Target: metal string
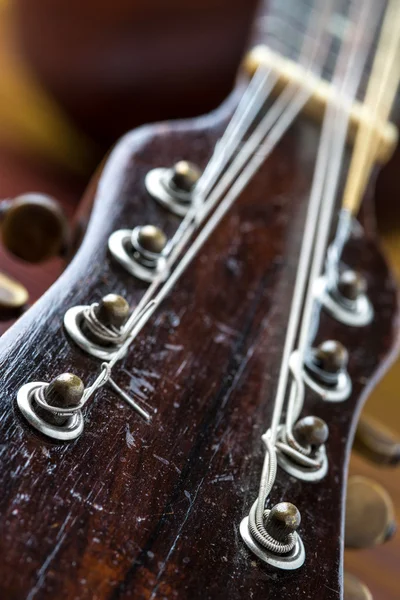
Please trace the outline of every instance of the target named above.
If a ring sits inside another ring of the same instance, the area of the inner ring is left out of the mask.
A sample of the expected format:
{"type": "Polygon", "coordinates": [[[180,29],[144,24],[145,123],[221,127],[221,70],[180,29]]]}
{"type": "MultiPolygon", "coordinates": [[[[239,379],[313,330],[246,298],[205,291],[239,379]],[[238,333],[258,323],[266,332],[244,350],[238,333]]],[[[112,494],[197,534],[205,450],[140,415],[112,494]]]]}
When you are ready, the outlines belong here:
{"type": "MultiPolygon", "coordinates": [[[[165,264],[160,264],[160,274],[147,290],[137,308],[140,309],[153,296],[156,289],[165,277],[165,272],[170,269],[188,242],[190,237],[199,224],[196,220],[202,222],[212,210],[249,160],[265,141],[267,135],[271,130],[274,124],[282,115],[291,102],[297,102],[302,105],[306,100],[306,96],[298,94],[294,101],[294,97],[298,89],[298,85],[288,85],[267,113],[252,135],[242,148],[241,152],[232,163],[216,186],[203,203],[203,211],[193,209],[182,222],[174,237],[177,241],[168,251],[165,264]]],[[[314,43],[313,54],[308,59],[308,67],[310,68],[316,65],[315,57],[321,38],[321,23],[318,24],[318,30],[314,32],[314,43]]],[[[126,326],[126,331],[130,330],[130,321],[126,326]]],[[[319,19],[323,22],[324,12],[319,19]]],[[[306,62],[302,55],[301,61],[306,62]]],[[[308,47],[304,54],[308,54],[308,47]]],[[[135,318],[133,313],[131,320],[135,318]]]]}
{"type": "MultiPolygon", "coordinates": [[[[309,91],[299,90],[297,84],[289,84],[248,140],[225,174],[225,180],[214,189],[203,206],[201,221],[203,221],[217,203],[226,188],[233,180],[235,175],[240,174],[223,200],[158,293],[156,297],[151,297],[165,276],[165,272],[171,267],[186,245],[195,228],[193,224],[186,229],[178,242],[160,264],[160,274],[150,286],[128,321],[126,328],[126,339],[109,363],[103,363],[101,372],[90,387],[85,390],[84,402],[100,387],[105,384],[110,377],[112,367],[121,359],[136,336],[161,302],[166,296],[233,203],[298,114],[310,95],[309,91]]],[[[316,61],[326,20],[327,9],[326,6],[317,24],[313,23],[317,31],[309,38],[314,41],[312,47],[306,46],[310,65],[315,66],[316,61]]]]}
{"type": "MultiPolygon", "coordinates": [[[[268,536],[264,526],[264,517],[265,503],[271,488],[272,456],[276,454],[275,445],[283,408],[289,371],[289,359],[292,352],[300,318],[312,249],[315,241],[314,255],[312,263],[301,331],[299,348],[301,357],[304,357],[314,299],[312,293],[314,281],[321,271],[337,188],[339,172],[345,143],[348,118],[348,109],[356,93],[366,57],[365,47],[351,40],[351,52],[347,48],[349,39],[342,49],[336,70],[335,82],[339,81],[340,104],[336,106],[339,96],[335,100],[335,104],[328,106],[324,121],[311,195],[292,306],[275,403],[271,429],[263,436],[271,442],[267,449],[258,498],[249,515],[249,529],[253,534],[255,527],[260,536],[256,538],[263,546],[270,547],[268,536]],[[341,75],[344,63],[346,67],[345,78],[341,75]],[[318,231],[315,224],[319,225],[318,231]]],[[[290,396],[286,423],[290,435],[292,425],[300,413],[303,399],[303,384],[298,372],[294,374],[290,396]]],[[[353,10],[358,18],[357,27],[360,32],[365,28],[366,18],[370,16],[370,2],[364,4],[362,11],[353,10]]],[[[364,37],[364,45],[368,45],[369,40],[364,37]]],[[[357,8],[356,2],[353,9],[357,8]]]]}
{"type": "MultiPolygon", "coordinates": [[[[330,143],[331,134],[335,132],[332,121],[334,108],[330,106],[327,110],[322,133],[312,188],[302,247],[300,254],[299,266],[294,291],[288,327],[288,333],[286,338],[276,398],[276,402],[271,427],[272,440],[275,441],[283,406],[289,371],[289,359],[294,347],[295,340],[298,329],[308,274],[311,256],[315,239],[316,226],[319,222],[319,217],[323,191],[326,172],[329,164],[333,164],[335,160],[330,143]]],[[[345,100],[343,92],[340,96],[342,104],[351,102],[350,98],[345,100]]],[[[343,120],[347,116],[345,110],[339,110],[339,115],[343,116],[343,120]]],[[[354,62],[354,51],[360,47],[352,44],[352,54],[354,62]]],[[[361,31],[360,22],[365,26],[364,20],[358,20],[358,30],[361,31]]],[[[364,4],[364,6],[371,6],[371,0],[364,4]]],[[[357,0],[353,5],[357,6],[361,3],[357,0]]],[[[363,10],[360,16],[366,17],[363,10]]],[[[337,76],[341,79],[340,72],[337,76]]],[[[363,64],[359,64],[360,70],[363,64]]],[[[356,81],[353,77],[351,81],[356,81]]]]}
{"type": "MultiPolygon", "coordinates": [[[[321,274],[324,262],[339,180],[339,176],[344,152],[350,107],[356,95],[364,68],[367,55],[367,49],[372,42],[372,28],[364,29],[366,23],[377,22],[379,11],[371,14],[372,6],[370,0],[364,0],[359,16],[358,28],[362,27],[359,31],[364,33],[360,43],[350,55],[343,83],[343,92],[336,100],[335,104],[330,104],[327,110],[332,112],[332,117],[328,120],[330,124],[330,130],[329,134],[330,156],[325,177],[321,212],[312,265],[310,271],[308,288],[303,313],[298,345],[299,359],[300,365],[304,363],[305,353],[311,343],[309,334],[314,305],[314,283],[321,274]]],[[[295,401],[297,393],[293,390],[292,401],[289,405],[287,420],[287,435],[291,435],[291,425],[298,417],[302,409],[304,394],[295,401]]],[[[344,64],[339,65],[340,72],[343,68],[344,64]]]]}

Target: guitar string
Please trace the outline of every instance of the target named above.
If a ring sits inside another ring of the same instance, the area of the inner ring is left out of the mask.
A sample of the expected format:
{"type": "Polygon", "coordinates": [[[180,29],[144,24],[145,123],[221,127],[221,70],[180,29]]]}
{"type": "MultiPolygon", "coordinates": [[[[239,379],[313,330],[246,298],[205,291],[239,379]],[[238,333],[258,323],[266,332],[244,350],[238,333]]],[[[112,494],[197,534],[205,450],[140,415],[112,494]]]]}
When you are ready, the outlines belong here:
{"type": "MultiPolygon", "coordinates": [[[[167,280],[155,298],[149,299],[149,293],[155,286],[151,285],[132,315],[129,324],[129,335],[109,363],[102,363],[101,371],[91,386],[86,388],[80,407],[84,405],[92,394],[110,379],[112,367],[124,356],[127,349],[158,306],[172,288],[180,276],[238,196],[297,115],[309,96],[310,91],[298,90],[298,86],[294,84],[287,87],[269,111],[269,123],[264,119],[264,127],[266,129],[260,137],[258,126],[246,144],[249,156],[253,155],[225,198],[221,203],[188,250],[172,274],[167,280]]],[[[321,36],[324,30],[327,8],[332,3],[327,3],[324,12],[318,23],[318,29],[312,37],[314,43],[313,56],[314,61],[320,47],[321,36]]],[[[181,244],[174,248],[168,259],[172,262],[188,240],[183,239],[181,244]]],[[[242,165],[242,151],[236,159],[242,165]]],[[[218,198],[215,192],[213,201],[217,202],[218,198]]],[[[114,381],[114,389],[117,387],[114,381]]]]}
{"type": "MultiPolygon", "coordinates": [[[[207,206],[203,211],[201,218],[202,222],[215,206],[246,164],[271,129],[275,121],[280,117],[284,110],[291,102],[295,92],[298,86],[287,86],[287,88],[271,108],[261,123],[257,126],[256,130],[243,147],[241,152],[223,176],[207,199],[207,206]]],[[[180,247],[170,254],[168,258],[168,267],[170,268],[187,242],[189,237],[196,227],[194,223],[190,223],[191,227],[189,229],[183,221],[178,230],[179,232],[180,247]]],[[[162,271],[158,278],[150,287],[142,299],[137,308],[138,312],[143,307],[152,296],[155,289],[163,279],[162,271]]],[[[126,329],[129,332],[130,323],[128,322],[126,329]]],[[[134,321],[135,315],[132,314],[131,320],[134,321]]],[[[193,220],[191,214],[189,221],[193,220]]]]}
{"type": "MultiPolygon", "coordinates": [[[[383,123],[387,121],[398,86],[400,73],[400,5],[399,0],[388,0],[388,5],[381,30],[379,40],[365,97],[364,104],[369,110],[372,123],[383,123]]],[[[376,129],[368,124],[359,129],[355,143],[355,150],[353,154],[345,189],[343,204],[344,209],[356,214],[373,166],[377,143],[376,129]]]]}
{"type": "MultiPolygon", "coordinates": [[[[217,144],[218,160],[210,160],[194,192],[194,205],[199,197],[204,199],[215,183],[217,177],[232,157],[239,146],[240,142],[259,113],[267,98],[267,96],[278,79],[278,74],[272,71],[261,64],[257,69],[245,92],[233,117],[229,123],[221,139],[217,144]],[[243,116],[243,121],[247,116],[247,123],[242,123],[238,122],[243,116]],[[262,88],[267,84],[269,86],[268,91],[262,88]],[[253,87],[256,88],[253,92],[253,87]]],[[[317,9],[313,8],[310,13],[309,18],[316,19],[317,9]]],[[[303,52],[299,52],[299,62],[303,64],[305,51],[303,47],[303,52]]],[[[290,27],[288,20],[286,23],[286,30],[290,27]]],[[[299,4],[306,4],[304,1],[299,4]]],[[[288,36],[290,31],[286,31],[288,36]]]]}
{"type": "MultiPolygon", "coordinates": [[[[309,282],[302,319],[298,345],[299,359],[299,364],[304,364],[305,354],[310,345],[310,335],[313,310],[315,305],[314,292],[315,282],[321,274],[326,254],[328,240],[339,183],[349,119],[349,111],[353,100],[356,96],[364,69],[367,56],[367,50],[373,42],[372,32],[375,28],[371,26],[367,29],[361,29],[362,34],[361,43],[358,47],[358,53],[350,57],[347,71],[348,81],[344,82],[347,88],[341,97],[340,110],[336,109],[332,131],[331,158],[324,185],[324,192],[323,209],[321,213],[320,224],[315,245],[315,251],[309,277],[309,282]]],[[[377,23],[380,15],[375,3],[373,12],[371,3],[365,0],[362,7],[365,17],[360,14],[359,20],[366,24],[377,23]]],[[[300,398],[296,408],[296,412],[291,414],[292,419],[296,420],[302,409],[303,402],[300,398]]],[[[291,434],[290,420],[288,420],[288,434],[291,434]]],[[[296,398],[296,393],[294,389],[292,399],[296,398]]],[[[290,408],[294,408],[294,399],[290,408]]]]}
{"type": "MultiPolygon", "coordinates": [[[[285,108],[282,94],[280,98],[271,108],[252,136],[243,147],[241,153],[231,165],[207,199],[207,209],[201,214],[201,221],[203,221],[230,186],[241,169],[253,154],[258,144],[262,143],[261,128],[266,135],[273,124],[274,120],[278,118],[285,108]]],[[[196,217],[198,226],[199,216],[198,204],[202,201],[195,197],[196,208],[193,208],[190,214],[183,220],[174,237],[180,242],[179,247],[175,248],[168,248],[169,255],[167,268],[170,268],[186,245],[190,236],[196,228],[196,217]]],[[[136,309],[139,312],[153,296],[156,289],[163,280],[163,268],[162,271],[146,292],[136,309]]],[[[292,87],[288,90],[284,90],[287,94],[286,101],[286,105],[288,105],[296,88],[292,87]]],[[[225,152],[226,156],[230,158],[239,145],[239,141],[235,139],[235,144],[232,151],[225,152]]],[[[126,326],[125,331],[129,333],[130,326],[135,321],[135,311],[126,326]]],[[[322,22],[324,13],[321,13],[321,20],[322,22]]],[[[204,186],[203,193],[208,190],[204,186]]],[[[260,100],[256,100],[257,104],[260,104],[260,100]]],[[[313,29],[317,29],[315,23],[313,29]]]]}
{"type": "Polygon", "coordinates": [[[357,214],[364,190],[370,177],[375,155],[377,141],[375,128],[377,123],[384,123],[388,119],[400,78],[400,5],[398,0],[388,0],[383,22],[380,30],[378,43],[375,48],[375,55],[370,57],[372,66],[368,65],[370,76],[364,97],[364,103],[370,115],[370,121],[361,125],[358,129],[346,182],[340,214],[334,242],[328,249],[326,264],[326,275],[328,287],[335,287],[337,280],[338,267],[344,246],[351,232],[353,221],[353,217],[357,214]]]}
{"type": "MultiPolygon", "coordinates": [[[[321,211],[317,204],[321,198],[324,182],[323,173],[327,163],[333,164],[336,157],[332,154],[334,160],[330,160],[330,148],[328,156],[318,152],[316,171],[311,194],[310,209],[310,213],[307,217],[306,229],[303,241],[304,247],[304,255],[302,247],[300,256],[299,265],[291,309],[288,327],[288,334],[286,339],[276,397],[276,403],[271,426],[273,443],[275,441],[287,385],[287,379],[289,372],[289,362],[290,356],[293,351],[296,335],[299,325],[300,318],[309,269],[311,254],[313,246],[315,227],[318,220],[316,216],[321,211]]],[[[370,2],[364,2],[365,7],[370,5],[370,2]]],[[[350,101],[346,97],[345,101],[348,106],[350,101]]],[[[330,127],[330,121],[327,121],[326,128],[330,127]]],[[[365,28],[364,32],[368,30],[372,32],[372,28],[365,28]]],[[[324,135],[329,136],[329,129],[324,135]]]]}
{"type": "MultiPolygon", "coordinates": [[[[214,152],[194,190],[192,197],[192,205],[171,239],[167,244],[163,252],[163,257],[168,257],[182,238],[189,228],[193,230],[201,223],[200,208],[206,202],[210,207],[211,201],[207,196],[217,181],[218,177],[237,151],[241,142],[259,113],[262,107],[270,95],[278,77],[269,69],[259,68],[247,87],[231,120],[221,139],[217,142],[214,152]]],[[[153,290],[161,283],[160,279],[153,284],[153,290]]],[[[125,327],[128,331],[129,325],[125,327]]]]}
{"type": "Polygon", "coordinates": [[[327,151],[329,151],[329,127],[332,117],[327,113],[324,120],[314,179],[310,199],[303,240],[292,303],[288,328],[284,349],[281,369],[273,414],[271,429],[262,436],[266,451],[260,481],[258,496],[250,509],[249,520],[249,529],[254,539],[264,547],[270,548],[270,540],[264,526],[264,515],[265,503],[272,489],[276,477],[277,467],[277,460],[275,447],[277,430],[281,419],[287,382],[285,369],[292,351],[300,317],[304,289],[308,272],[308,264],[310,260],[316,225],[318,220],[319,204],[321,200],[321,193],[323,172],[327,167],[327,151]]]}
{"type": "MultiPolygon", "coordinates": [[[[249,529],[252,536],[260,545],[276,552],[287,552],[287,546],[271,544],[271,539],[264,527],[264,515],[265,503],[272,489],[276,477],[277,467],[277,459],[275,445],[277,429],[281,419],[286,385],[284,378],[286,365],[292,352],[300,314],[303,294],[302,290],[305,286],[308,270],[307,266],[311,255],[313,237],[318,215],[319,202],[321,198],[320,190],[323,172],[327,167],[327,152],[329,148],[329,126],[331,122],[331,116],[327,113],[324,121],[317,161],[315,174],[307,216],[297,276],[290,314],[290,318],[284,350],[281,370],[271,429],[274,434],[270,435],[268,431],[262,436],[266,451],[260,480],[258,496],[250,509],[249,520],[249,529]]],[[[294,537],[291,545],[294,546],[294,537]]]]}
{"type": "MultiPolygon", "coordinates": [[[[268,35],[268,39],[275,44],[277,51],[284,56],[291,57],[291,51],[296,51],[296,45],[293,41],[293,38],[300,35],[307,35],[300,30],[303,22],[302,15],[303,17],[304,7],[295,13],[293,9],[298,9],[298,4],[294,8],[293,3],[289,3],[289,8],[290,14],[286,11],[281,9],[281,0],[274,3],[270,1],[270,10],[269,14],[260,18],[258,28],[263,34],[268,35]],[[291,28],[291,37],[290,41],[283,39],[280,31],[283,26],[291,28]],[[290,16],[292,22],[288,22],[288,16],[290,16]]],[[[324,78],[329,79],[333,74],[332,70],[337,56],[337,51],[333,48],[328,51],[327,63],[324,67],[324,78]]],[[[368,56],[366,60],[366,67],[364,71],[358,93],[362,92],[372,73],[372,57],[368,56]]],[[[343,23],[340,17],[333,20],[331,27],[332,31],[340,29],[343,23]]],[[[394,4],[398,4],[398,0],[387,0],[394,4]]],[[[378,0],[383,8],[382,2],[386,2],[386,0],[378,0]]],[[[375,41],[371,46],[371,52],[374,48],[375,41]]]]}
{"type": "MultiPolygon", "coordinates": [[[[310,271],[308,288],[302,318],[302,323],[300,331],[298,349],[299,357],[298,361],[300,365],[304,364],[305,354],[310,345],[310,337],[313,309],[315,305],[314,294],[314,285],[322,270],[334,208],[345,144],[345,140],[348,124],[348,116],[352,100],[356,95],[364,67],[367,54],[366,50],[372,42],[372,35],[369,40],[364,30],[362,40],[365,47],[359,46],[360,59],[356,62],[353,58],[354,70],[350,70],[352,65],[349,64],[348,75],[348,91],[342,95],[341,100],[340,111],[336,110],[335,120],[331,134],[332,139],[331,148],[331,157],[324,184],[324,192],[325,196],[321,213],[312,266],[310,271]]],[[[295,444],[291,429],[297,419],[302,409],[304,397],[304,383],[298,388],[298,376],[292,383],[286,422],[286,436],[295,444]]],[[[376,12],[373,18],[368,12],[368,24],[374,18],[376,22],[378,16],[376,12]]],[[[368,6],[366,2],[363,6],[367,10],[368,6]]],[[[367,31],[371,33],[371,28],[367,31]]]]}
{"type": "MultiPolygon", "coordinates": [[[[290,314],[291,315],[288,326],[288,332],[286,340],[286,346],[283,353],[282,365],[286,365],[293,347],[295,336],[297,330],[303,295],[300,290],[305,286],[305,282],[307,275],[307,266],[309,262],[312,250],[312,244],[317,223],[318,209],[317,203],[320,196],[321,185],[313,188],[309,205],[303,237],[303,245],[301,250],[296,284],[290,314]]],[[[316,169],[316,173],[320,173],[323,168],[322,160],[329,160],[323,153],[318,152],[316,169]]],[[[284,393],[285,382],[280,380],[278,386],[278,390],[277,395],[281,399],[284,393]]],[[[284,400],[278,401],[277,406],[284,400]]],[[[323,131],[323,136],[327,135],[323,131]]],[[[277,414],[281,413],[279,409],[277,414]]]]}
{"type": "MultiPolygon", "coordinates": [[[[329,223],[330,223],[339,172],[346,139],[349,106],[355,96],[364,66],[365,51],[360,44],[351,43],[351,52],[346,51],[346,45],[342,44],[343,52],[336,70],[341,85],[336,84],[335,89],[340,90],[337,94],[342,100],[341,104],[331,103],[326,111],[310,201],[310,211],[308,216],[310,227],[317,211],[320,213],[321,226],[318,230],[310,276],[309,290],[311,289],[320,265],[320,256],[324,254],[329,223]],[[340,77],[344,60],[347,67],[345,78],[340,77]],[[328,160],[331,152],[333,157],[333,161],[328,160]]],[[[301,254],[303,272],[299,270],[293,302],[299,309],[290,313],[293,317],[291,330],[292,338],[288,337],[286,361],[282,363],[279,392],[281,396],[277,394],[271,428],[262,437],[266,450],[260,483],[258,496],[251,508],[249,516],[249,530],[258,543],[271,550],[271,540],[264,526],[264,518],[265,504],[275,481],[277,466],[276,450],[275,446],[278,429],[282,414],[290,355],[293,350],[295,334],[297,330],[308,270],[306,266],[310,244],[305,241],[301,254]]],[[[290,426],[298,411],[294,415],[294,402],[301,383],[297,380],[293,384],[289,401],[287,420],[290,426]]],[[[308,332],[308,312],[314,301],[313,296],[307,295],[304,309],[305,315],[300,336],[303,345],[306,338],[304,331],[308,332]]],[[[358,17],[358,29],[363,31],[370,8],[366,2],[360,15],[358,10],[354,11],[358,17]]],[[[280,553],[287,552],[287,547],[279,549],[280,553]]],[[[355,10],[359,7],[354,2],[355,10]]],[[[301,410],[301,405],[296,408],[301,410]]],[[[273,549],[277,550],[276,544],[273,549]]]]}
{"type": "MultiPolygon", "coordinates": [[[[218,142],[213,156],[195,188],[193,198],[193,206],[180,225],[164,251],[165,256],[169,254],[178,240],[181,240],[184,233],[193,223],[192,232],[200,222],[204,219],[238,174],[240,166],[236,161],[225,174],[223,179],[219,181],[218,189],[214,190],[212,198],[207,196],[216,183],[218,177],[232,158],[239,147],[241,142],[256,118],[271,92],[279,75],[260,65],[245,92],[241,101],[222,138],[218,142]],[[202,214],[200,208],[207,197],[207,204],[210,208],[207,212],[202,214]]],[[[259,133],[265,125],[268,129],[267,121],[271,124],[272,110],[269,116],[258,127],[259,133]]],[[[299,62],[304,66],[306,51],[299,56],[299,62]]],[[[252,146],[248,144],[243,149],[240,157],[245,158],[247,148],[252,146]]],[[[315,9],[310,15],[315,19],[315,9]]],[[[147,296],[156,288],[155,284],[147,296]]],[[[248,156],[253,153],[253,149],[246,155],[248,156]]],[[[286,101],[290,102],[290,96],[286,101]]]]}

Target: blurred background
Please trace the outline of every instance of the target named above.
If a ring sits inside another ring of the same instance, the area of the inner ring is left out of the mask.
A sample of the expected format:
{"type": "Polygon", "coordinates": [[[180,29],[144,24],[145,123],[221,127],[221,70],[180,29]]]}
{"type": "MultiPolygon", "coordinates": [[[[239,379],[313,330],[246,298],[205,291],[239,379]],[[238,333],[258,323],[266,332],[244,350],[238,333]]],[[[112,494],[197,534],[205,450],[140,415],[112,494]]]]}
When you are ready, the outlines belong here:
{"type": "MultiPolygon", "coordinates": [[[[110,147],[127,131],[144,123],[168,119],[196,116],[216,108],[232,89],[255,15],[257,3],[253,0],[194,0],[189,3],[178,0],[151,0],[141,3],[123,0],[0,0],[0,203],[28,192],[40,192],[52,196],[60,203],[68,221],[73,222],[78,204],[91,177],[110,147]]],[[[400,536],[385,545],[365,550],[346,552],[346,568],[367,582],[375,598],[389,600],[400,598],[399,580],[396,571],[400,558],[400,536]]],[[[395,172],[400,156],[398,152],[378,179],[377,214],[384,247],[400,282],[400,176],[395,172]]],[[[0,249],[0,273],[25,287],[29,295],[28,305],[36,300],[55,279],[65,266],[64,258],[56,257],[39,264],[32,264],[16,258],[2,245],[0,249]]],[[[400,363],[396,362],[389,374],[378,386],[366,406],[366,413],[387,424],[400,437],[400,404],[398,398],[400,379],[400,363]]],[[[400,477],[398,471],[379,468],[359,456],[353,456],[350,472],[368,475],[383,484],[394,500],[396,511],[400,513],[400,477]]],[[[21,310],[2,310],[0,293],[0,333],[5,331],[21,310]]]]}

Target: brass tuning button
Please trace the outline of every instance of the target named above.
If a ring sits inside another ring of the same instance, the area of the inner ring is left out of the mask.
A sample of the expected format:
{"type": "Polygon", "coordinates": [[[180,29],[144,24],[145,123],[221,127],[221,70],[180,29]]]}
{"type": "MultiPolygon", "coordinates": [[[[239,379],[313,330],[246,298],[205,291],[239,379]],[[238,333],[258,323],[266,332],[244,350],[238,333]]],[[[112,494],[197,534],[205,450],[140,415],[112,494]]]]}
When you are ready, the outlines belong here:
{"type": "Polygon", "coordinates": [[[120,329],[125,325],[130,313],[130,308],[128,303],[122,296],[111,293],[102,298],[99,303],[96,312],[97,318],[102,325],[109,328],[112,327],[120,329]]]}
{"type": "Polygon", "coordinates": [[[339,342],[335,340],[326,340],[319,345],[313,352],[313,361],[315,366],[321,371],[321,377],[323,372],[327,378],[329,376],[335,377],[342,370],[346,368],[348,360],[348,353],[345,347],[339,342]]]}
{"type": "Polygon", "coordinates": [[[56,201],[50,197],[42,194],[28,193],[11,200],[4,200],[0,205],[0,213],[1,233],[4,246],[17,257],[31,263],[37,263],[61,254],[66,250],[68,239],[68,225],[67,220],[62,210],[56,201]]]}
{"type": "Polygon", "coordinates": [[[153,225],[145,225],[140,227],[139,227],[132,237],[132,244],[135,250],[140,253],[146,253],[154,255],[160,255],[167,243],[167,238],[164,232],[160,228],[153,225]]]}
{"type": "Polygon", "coordinates": [[[345,545],[349,548],[367,548],[388,541],[393,535],[396,529],[394,508],[390,497],[386,491],[381,485],[370,479],[362,476],[353,476],[348,479],[346,506],[345,533],[345,545]]]}
{"type": "Polygon", "coordinates": [[[362,416],[358,425],[353,448],[356,451],[360,453],[375,463],[393,466],[399,464],[400,460],[400,441],[395,434],[381,424],[370,417],[362,416]]]}
{"type": "Polygon", "coordinates": [[[176,163],[172,169],[170,183],[172,186],[178,190],[183,191],[188,193],[192,192],[201,175],[201,171],[197,166],[190,162],[182,160],[176,163]]]}
{"type": "MultiPolygon", "coordinates": [[[[73,374],[69,373],[65,373],[53,379],[44,392],[45,403],[49,406],[64,409],[71,409],[73,412],[80,403],[84,393],[84,385],[80,378],[73,374]]],[[[45,421],[54,425],[61,426],[66,424],[71,415],[66,416],[58,413],[50,412],[45,408],[37,407],[36,410],[45,421]]]]}
{"type": "Polygon", "coordinates": [[[355,576],[345,572],[343,581],[344,593],[344,600],[373,600],[372,594],[366,586],[355,576]]]}
{"type": "Polygon", "coordinates": [[[7,315],[9,311],[17,311],[24,307],[24,305],[28,302],[29,296],[25,287],[15,280],[0,272],[0,312],[7,311],[7,315]]]}
{"type": "Polygon", "coordinates": [[[294,533],[299,527],[301,522],[301,516],[299,511],[296,506],[288,502],[282,502],[272,507],[265,519],[265,529],[271,537],[281,543],[287,543],[288,537],[289,535],[294,533]]]}

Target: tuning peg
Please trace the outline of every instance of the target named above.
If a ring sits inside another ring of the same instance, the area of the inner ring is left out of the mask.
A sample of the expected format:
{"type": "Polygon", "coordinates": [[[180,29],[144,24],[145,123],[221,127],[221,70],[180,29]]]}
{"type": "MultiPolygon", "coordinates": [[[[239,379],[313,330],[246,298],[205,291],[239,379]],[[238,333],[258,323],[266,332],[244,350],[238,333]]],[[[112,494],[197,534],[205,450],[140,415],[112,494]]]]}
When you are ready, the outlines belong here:
{"type": "Polygon", "coordinates": [[[363,548],[370,547],[389,540],[393,535],[396,529],[393,503],[385,489],[375,481],[362,476],[351,476],[348,481],[346,503],[345,538],[346,547],[353,548],[363,548]]]}
{"type": "Polygon", "coordinates": [[[106,327],[114,327],[120,330],[124,325],[129,317],[130,307],[127,301],[122,296],[111,293],[103,297],[100,301],[97,308],[96,313],[97,318],[102,325],[106,327]]]}
{"type": "Polygon", "coordinates": [[[6,318],[21,310],[28,301],[29,297],[28,292],[24,286],[15,280],[0,272],[0,311],[6,318]]]}
{"type": "MultiPolygon", "coordinates": [[[[78,376],[70,373],[65,373],[52,380],[44,392],[44,396],[46,403],[50,406],[65,409],[71,408],[73,410],[79,405],[84,393],[84,384],[78,376]]],[[[45,417],[45,421],[58,426],[63,425],[68,421],[69,415],[67,418],[66,415],[49,412],[45,408],[40,408],[40,415],[45,417]]],[[[39,408],[36,409],[39,413],[39,408]]]]}
{"type": "Polygon", "coordinates": [[[197,166],[190,162],[182,160],[176,163],[173,167],[171,171],[171,185],[178,190],[183,191],[189,193],[193,190],[201,175],[201,171],[197,166]]]}
{"type": "Polygon", "coordinates": [[[329,435],[329,430],[327,424],[321,419],[312,415],[304,417],[297,422],[294,427],[293,432],[298,442],[304,447],[310,446],[316,448],[317,448],[326,443],[329,435]]]}
{"type": "Polygon", "coordinates": [[[312,354],[312,359],[316,367],[327,376],[329,375],[336,376],[339,372],[347,367],[348,357],[348,353],[345,347],[339,342],[335,340],[326,340],[320,344],[317,348],[313,349],[312,354]]]}
{"type": "Polygon", "coordinates": [[[151,196],[174,213],[180,216],[184,216],[189,209],[193,199],[193,192],[201,176],[201,170],[194,164],[185,160],[181,160],[169,168],[158,168],[152,169],[146,174],[145,182],[146,188],[151,196]]]}
{"type": "Polygon", "coordinates": [[[272,507],[265,519],[265,529],[272,538],[282,543],[286,543],[289,535],[295,532],[299,528],[301,521],[301,516],[299,511],[296,506],[288,502],[281,502],[272,507]]]}
{"type": "Polygon", "coordinates": [[[12,279],[3,273],[0,273],[0,321],[5,321],[19,317],[24,307],[27,303],[29,299],[29,295],[27,289],[20,283],[14,279],[12,279]]]}
{"type": "Polygon", "coordinates": [[[346,572],[345,571],[343,580],[344,594],[344,600],[373,600],[372,595],[368,588],[357,578],[353,575],[346,572]]]}
{"type": "Polygon", "coordinates": [[[66,249],[68,238],[68,222],[58,203],[52,198],[46,195],[34,193],[28,193],[11,200],[4,200],[0,206],[0,216],[2,240],[6,248],[17,257],[32,263],[40,262],[63,253],[66,249]]]}
{"type": "Polygon", "coordinates": [[[132,245],[138,253],[143,254],[160,255],[167,243],[167,238],[164,232],[160,228],[153,225],[145,225],[137,228],[132,236],[132,245]]]}
{"type": "Polygon", "coordinates": [[[84,385],[79,377],[71,373],[63,373],[55,378],[49,383],[37,381],[25,383],[19,390],[17,396],[17,404],[23,416],[32,426],[45,435],[55,440],[71,441],[77,438],[83,432],[84,422],[82,408],[85,402],[84,395],[84,385]]]}
{"type": "Polygon", "coordinates": [[[349,270],[345,270],[339,275],[339,279],[337,285],[337,289],[342,299],[346,302],[354,302],[361,296],[367,293],[367,283],[365,278],[360,272],[349,270]]]}
{"type": "Polygon", "coordinates": [[[358,425],[353,449],[365,456],[370,460],[376,463],[393,466],[397,465],[400,461],[400,441],[393,432],[374,419],[363,415],[360,420],[358,425]]]}

